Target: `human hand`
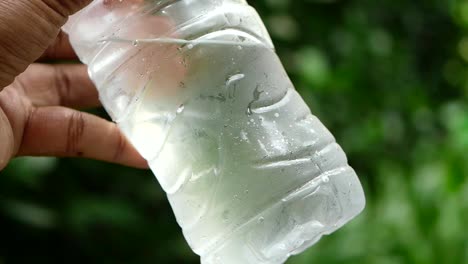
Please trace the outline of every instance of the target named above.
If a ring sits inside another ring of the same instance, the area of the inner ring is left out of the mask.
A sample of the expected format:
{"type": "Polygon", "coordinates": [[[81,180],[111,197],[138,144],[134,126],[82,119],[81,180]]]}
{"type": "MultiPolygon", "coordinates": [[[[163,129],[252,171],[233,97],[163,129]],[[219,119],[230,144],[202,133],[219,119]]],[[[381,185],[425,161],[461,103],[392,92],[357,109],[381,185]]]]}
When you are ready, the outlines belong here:
{"type": "Polygon", "coordinates": [[[86,66],[75,64],[58,65],[36,63],[37,60],[70,59],[76,58],[66,35],[59,30],[67,20],[68,16],[89,4],[92,0],[0,0],[0,171],[4,168],[11,158],[18,156],[43,156],[84,157],[108,161],[146,169],[147,164],[120,132],[115,124],[95,116],[73,109],[99,106],[97,91],[88,76],[86,66]]]}

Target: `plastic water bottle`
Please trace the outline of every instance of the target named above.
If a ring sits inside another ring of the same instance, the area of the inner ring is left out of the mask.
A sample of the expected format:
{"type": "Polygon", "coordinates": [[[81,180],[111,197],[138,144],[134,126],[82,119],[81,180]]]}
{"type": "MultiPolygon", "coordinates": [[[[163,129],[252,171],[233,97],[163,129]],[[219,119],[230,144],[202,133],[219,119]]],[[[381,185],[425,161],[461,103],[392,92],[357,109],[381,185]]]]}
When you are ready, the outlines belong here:
{"type": "Polygon", "coordinates": [[[257,12],[243,0],[96,0],[85,9],[71,18],[65,28],[80,59],[89,66],[89,74],[99,90],[100,98],[106,110],[138,150],[148,161],[159,182],[166,192],[178,222],[191,248],[200,256],[203,264],[272,264],[283,263],[292,254],[298,254],[318,241],[321,236],[335,231],[363,210],[365,203],[362,187],[353,169],[348,166],[346,156],[331,134],[311,112],[294,88],[274,50],[271,40],[257,12]]]}

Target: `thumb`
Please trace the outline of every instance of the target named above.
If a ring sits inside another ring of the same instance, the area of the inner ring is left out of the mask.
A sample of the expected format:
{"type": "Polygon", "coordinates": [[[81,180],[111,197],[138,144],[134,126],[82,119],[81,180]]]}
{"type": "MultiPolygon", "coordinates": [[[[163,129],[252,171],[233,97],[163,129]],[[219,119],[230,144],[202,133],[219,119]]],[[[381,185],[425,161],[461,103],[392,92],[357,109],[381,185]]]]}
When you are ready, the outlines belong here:
{"type": "Polygon", "coordinates": [[[47,48],[56,38],[61,28],[65,23],[69,16],[88,5],[92,0],[0,0],[0,91],[6,86],[12,83],[17,75],[25,71],[28,66],[40,57],[47,48]]]}

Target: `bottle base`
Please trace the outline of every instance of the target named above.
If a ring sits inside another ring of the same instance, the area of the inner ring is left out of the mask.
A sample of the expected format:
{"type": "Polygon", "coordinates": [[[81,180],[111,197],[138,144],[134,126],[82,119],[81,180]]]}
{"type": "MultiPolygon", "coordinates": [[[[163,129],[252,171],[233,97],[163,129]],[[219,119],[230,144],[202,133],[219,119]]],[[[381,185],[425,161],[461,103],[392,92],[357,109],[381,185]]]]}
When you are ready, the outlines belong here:
{"type": "Polygon", "coordinates": [[[300,188],[252,219],[229,237],[225,242],[207,255],[202,257],[201,264],[278,264],[283,263],[292,255],[299,254],[320,240],[323,235],[327,235],[337,230],[361,212],[365,205],[364,193],[358,178],[353,169],[348,166],[330,171],[323,174],[300,188]]]}

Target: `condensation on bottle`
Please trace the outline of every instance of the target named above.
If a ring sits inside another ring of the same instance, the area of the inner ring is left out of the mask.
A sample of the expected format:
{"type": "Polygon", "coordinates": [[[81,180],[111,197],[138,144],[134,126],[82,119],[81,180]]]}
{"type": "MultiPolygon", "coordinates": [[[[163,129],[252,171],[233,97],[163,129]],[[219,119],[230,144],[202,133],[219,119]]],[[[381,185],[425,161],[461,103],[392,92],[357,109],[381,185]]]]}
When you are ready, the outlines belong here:
{"type": "Polygon", "coordinates": [[[284,263],[290,255],[298,254],[314,244],[324,235],[330,234],[359,214],[365,206],[364,194],[359,180],[347,161],[345,154],[332,135],[314,115],[294,88],[275,52],[273,44],[261,19],[255,10],[243,0],[95,0],[86,8],[70,18],[64,28],[81,61],[88,65],[89,73],[99,92],[101,102],[109,114],[136,148],[148,161],[161,186],[166,192],[178,222],[189,245],[200,256],[202,264],[275,264],[284,263]]]}

